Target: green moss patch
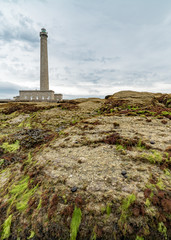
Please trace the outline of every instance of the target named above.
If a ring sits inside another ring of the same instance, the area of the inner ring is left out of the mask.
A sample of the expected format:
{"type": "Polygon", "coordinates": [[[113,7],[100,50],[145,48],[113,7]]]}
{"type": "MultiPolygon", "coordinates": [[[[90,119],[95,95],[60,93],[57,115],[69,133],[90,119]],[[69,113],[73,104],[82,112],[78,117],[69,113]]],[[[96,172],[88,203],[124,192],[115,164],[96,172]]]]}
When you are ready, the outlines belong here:
{"type": "Polygon", "coordinates": [[[11,195],[11,197],[9,201],[10,203],[10,208],[7,210],[10,211],[12,205],[15,205],[17,210],[22,211],[24,211],[28,206],[28,202],[29,200],[33,195],[38,187],[38,186],[33,187],[35,188],[29,189],[28,186],[29,182],[29,178],[30,177],[26,176],[16,184],[14,185],[12,185],[11,190],[10,188],[9,192],[11,195]]]}
{"type": "Polygon", "coordinates": [[[2,230],[1,239],[0,237],[1,240],[6,239],[8,239],[10,235],[10,230],[12,219],[12,214],[10,215],[9,216],[5,221],[2,226],[3,229],[2,230]]]}
{"type": "Polygon", "coordinates": [[[76,240],[77,235],[81,221],[82,213],[81,214],[81,209],[76,207],[76,205],[73,213],[71,222],[70,227],[70,240],[76,240]]]}
{"type": "Polygon", "coordinates": [[[137,197],[133,194],[130,195],[124,199],[120,209],[121,209],[121,215],[119,221],[119,225],[122,226],[123,226],[123,225],[126,221],[127,219],[131,214],[129,210],[130,206],[135,202],[136,198],[137,197]]]}
{"type": "Polygon", "coordinates": [[[4,149],[5,153],[10,152],[16,152],[20,147],[20,146],[18,139],[15,143],[11,144],[7,143],[9,142],[4,142],[1,147],[4,149]]]}

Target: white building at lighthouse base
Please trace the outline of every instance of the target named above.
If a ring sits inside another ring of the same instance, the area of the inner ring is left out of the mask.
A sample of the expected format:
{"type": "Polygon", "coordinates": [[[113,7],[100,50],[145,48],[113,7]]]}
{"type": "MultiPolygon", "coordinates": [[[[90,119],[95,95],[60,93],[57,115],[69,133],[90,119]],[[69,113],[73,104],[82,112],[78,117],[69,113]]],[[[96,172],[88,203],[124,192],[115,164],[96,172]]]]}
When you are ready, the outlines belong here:
{"type": "Polygon", "coordinates": [[[15,97],[15,100],[28,101],[53,101],[58,102],[62,101],[63,95],[61,94],[55,94],[54,91],[50,90],[46,91],[34,90],[20,90],[19,92],[19,96],[15,97]]]}

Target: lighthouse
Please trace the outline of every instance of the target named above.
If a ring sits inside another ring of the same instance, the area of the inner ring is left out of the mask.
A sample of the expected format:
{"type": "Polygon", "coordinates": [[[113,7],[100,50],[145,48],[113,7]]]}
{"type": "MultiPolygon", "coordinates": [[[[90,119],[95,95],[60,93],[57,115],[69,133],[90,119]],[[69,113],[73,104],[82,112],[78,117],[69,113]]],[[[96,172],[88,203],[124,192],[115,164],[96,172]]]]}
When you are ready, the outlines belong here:
{"type": "Polygon", "coordinates": [[[48,64],[48,50],[47,43],[48,33],[47,33],[45,28],[42,28],[40,34],[40,90],[20,90],[19,92],[19,96],[17,96],[16,95],[15,100],[30,101],[45,101],[50,102],[48,101],[54,102],[58,102],[62,101],[63,95],[59,93],[57,94],[53,92],[55,91],[49,90],[49,83],[48,64]]]}
{"type": "Polygon", "coordinates": [[[42,28],[40,34],[40,91],[48,91],[49,89],[49,82],[48,65],[48,52],[47,43],[48,33],[47,33],[45,28],[42,28]]]}

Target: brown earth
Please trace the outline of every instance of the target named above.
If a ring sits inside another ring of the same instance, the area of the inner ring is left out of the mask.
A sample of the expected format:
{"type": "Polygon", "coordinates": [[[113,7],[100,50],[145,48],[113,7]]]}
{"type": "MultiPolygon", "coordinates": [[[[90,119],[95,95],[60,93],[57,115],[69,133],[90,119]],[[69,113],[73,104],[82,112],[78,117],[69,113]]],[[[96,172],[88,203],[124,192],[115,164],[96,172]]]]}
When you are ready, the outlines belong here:
{"type": "Polygon", "coordinates": [[[99,99],[79,99],[57,103],[9,103],[0,105],[0,183],[0,239],[108,239],[171,239],[170,227],[171,205],[171,113],[170,109],[171,95],[167,94],[139,93],[130,91],[117,93],[105,100],[99,99]]]}

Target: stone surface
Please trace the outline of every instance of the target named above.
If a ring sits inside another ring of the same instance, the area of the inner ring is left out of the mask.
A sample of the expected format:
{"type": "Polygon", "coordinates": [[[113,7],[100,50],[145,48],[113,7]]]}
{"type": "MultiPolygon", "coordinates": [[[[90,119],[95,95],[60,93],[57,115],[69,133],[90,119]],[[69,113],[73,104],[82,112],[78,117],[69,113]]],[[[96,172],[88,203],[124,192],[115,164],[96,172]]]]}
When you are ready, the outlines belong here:
{"type": "MultiPolygon", "coordinates": [[[[14,201],[10,211],[13,215],[11,228],[12,238],[20,237],[21,240],[29,238],[31,230],[35,232],[35,238],[48,239],[58,235],[61,239],[69,239],[70,233],[70,226],[75,206],[81,210],[82,214],[81,223],[77,239],[91,239],[95,230],[98,239],[112,239],[115,233],[117,239],[135,239],[137,232],[141,231],[141,236],[145,239],[147,235],[143,231],[148,229],[148,239],[162,239],[157,226],[162,220],[167,228],[168,240],[171,235],[169,228],[170,184],[171,179],[170,162],[169,158],[171,146],[170,134],[171,128],[171,121],[167,116],[155,114],[151,116],[141,115],[136,115],[136,110],[134,110],[135,115],[128,116],[126,110],[116,106],[116,111],[103,112],[99,111],[106,101],[101,99],[78,99],[58,104],[54,103],[34,103],[40,111],[24,112],[24,108],[18,108],[21,103],[13,104],[9,103],[0,105],[0,148],[5,143],[14,144],[16,140],[20,141],[20,149],[13,153],[1,153],[1,158],[8,162],[7,167],[1,160],[0,183],[0,208],[1,212],[0,225],[2,225],[7,217],[7,211],[3,209],[5,203],[10,204],[12,199],[10,191],[12,187],[25,177],[29,175],[29,191],[37,186],[36,190],[29,200],[27,209],[21,213],[17,210],[15,205],[18,200],[14,201]],[[119,136],[124,144],[109,144],[104,140],[111,136],[119,136]],[[123,207],[123,202],[133,195],[137,199],[126,211],[123,207]],[[23,139],[30,142],[32,135],[36,136],[41,140],[26,148],[23,139]],[[141,140],[131,147],[126,145],[134,139],[141,140]],[[167,124],[162,124],[160,117],[167,120],[167,124]],[[125,222],[121,222],[124,213],[127,214],[125,222]],[[76,192],[71,191],[74,186],[78,188],[76,192]],[[152,196],[149,207],[147,199],[152,196]],[[21,233],[15,232],[18,228],[22,229],[21,233]],[[154,140],[156,144],[150,144],[150,140],[154,140]],[[14,110],[9,112],[11,104],[14,110]],[[146,121],[149,117],[152,121],[146,121]],[[118,123],[118,128],[114,127],[118,123]],[[147,144],[145,148],[143,142],[147,144]],[[12,161],[13,157],[17,160],[12,161]],[[164,157],[166,161],[162,162],[164,157]],[[120,173],[124,172],[124,176],[120,173]]],[[[170,110],[166,108],[168,115],[170,114],[170,110]]]]}

